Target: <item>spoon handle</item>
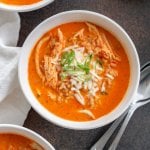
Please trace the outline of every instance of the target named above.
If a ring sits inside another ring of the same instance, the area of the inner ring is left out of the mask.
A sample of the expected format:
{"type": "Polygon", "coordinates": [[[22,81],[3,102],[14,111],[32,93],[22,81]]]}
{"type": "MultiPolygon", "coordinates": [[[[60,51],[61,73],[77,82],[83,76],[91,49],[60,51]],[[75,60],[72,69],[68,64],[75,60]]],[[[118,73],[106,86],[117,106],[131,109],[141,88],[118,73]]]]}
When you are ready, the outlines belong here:
{"type": "Polygon", "coordinates": [[[130,121],[130,119],[132,116],[134,112],[138,107],[134,106],[136,107],[130,107],[129,111],[126,117],[125,118],[125,119],[122,124],[120,129],[117,134],[115,138],[110,146],[108,150],[116,150],[117,146],[118,145],[121,138],[127,126],[129,121],[130,121]]]}
{"type": "Polygon", "coordinates": [[[103,149],[108,141],[109,139],[117,128],[126,115],[128,111],[125,111],[123,115],[120,116],[122,117],[120,117],[114,121],[110,128],[106,131],[102,137],[92,146],[90,150],[103,150],[103,149]]]}
{"type": "Polygon", "coordinates": [[[150,97],[148,97],[148,98],[140,100],[137,101],[135,105],[131,105],[129,108],[128,114],[126,115],[125,119],[122,124],[121,127],[112,143],[109,148],[108,150],[116,150],[116,149],[123,134],[127,126],[129,121],[130,121],[130,119],[137,108],[138,108],[150,102],[150,97]]]}

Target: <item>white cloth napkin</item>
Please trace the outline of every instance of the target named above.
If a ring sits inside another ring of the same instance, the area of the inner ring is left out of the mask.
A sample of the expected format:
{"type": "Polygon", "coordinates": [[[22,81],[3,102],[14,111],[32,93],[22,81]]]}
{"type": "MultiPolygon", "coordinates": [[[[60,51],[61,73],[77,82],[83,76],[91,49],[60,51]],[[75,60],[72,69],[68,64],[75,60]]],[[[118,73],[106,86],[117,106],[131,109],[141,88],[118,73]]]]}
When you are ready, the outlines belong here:
{"type": "Polygon", "coordinates": [[[5,123],[15,124],[19,125],[23,125],[27,115],[30,108],[30,106],[27,102],[20,88],[18,80],[17,66],[18,62],[18,57],[20,53],[20,48],[15,48],[16,45],[18,40],[20,27],[20,19],[18,13],[0,11],[0,124],[5,123]]]}

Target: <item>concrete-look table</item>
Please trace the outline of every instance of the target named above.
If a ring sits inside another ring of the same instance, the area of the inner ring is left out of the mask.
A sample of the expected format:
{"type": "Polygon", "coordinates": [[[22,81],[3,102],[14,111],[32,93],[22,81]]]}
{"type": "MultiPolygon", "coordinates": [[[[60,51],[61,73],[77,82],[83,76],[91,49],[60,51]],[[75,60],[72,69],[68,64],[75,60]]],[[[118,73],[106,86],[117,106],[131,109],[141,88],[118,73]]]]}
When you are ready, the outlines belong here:
{"type": "MultiPolygon", "coordinates": [[[[138,52],[141,64],[143,64],[149,60],[150,60],[150,0],[56,0],[53,3],[39,10],[31,12],[25,13],[20,13],[22,26],[21,29],[19,42],[19,46],[21,46],[28,35],[40,22],[49,17],[55,14],[63,11],[79,9],[89,10],[97,12],[105,15],[111,18],[121,25],[127,32],[134,42],[138,52]]],[[[88,150],[104,133],[108,129],[110,125],[100,128],[92,130],[82,131],[78,131],[66,129],[55,125],[47,121],[41,117],[32,109],[31,109],[25,122],[24,126],[33,130],[40,134],[44,137],[58,150],[88,150]]],[[[128,126],[118,146],[117,150],[150,150],[150,104],[143,107],[136,111],[128,125],[128,126]]]]}

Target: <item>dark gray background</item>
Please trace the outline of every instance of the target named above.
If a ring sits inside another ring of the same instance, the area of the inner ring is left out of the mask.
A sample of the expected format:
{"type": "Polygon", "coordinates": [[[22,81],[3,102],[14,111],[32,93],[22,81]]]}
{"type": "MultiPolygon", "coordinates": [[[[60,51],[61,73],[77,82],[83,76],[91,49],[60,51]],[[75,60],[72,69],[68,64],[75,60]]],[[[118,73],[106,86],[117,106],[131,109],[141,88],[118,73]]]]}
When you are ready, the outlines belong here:
{"type": "MultiPolygon", "coordinates": [[[[23,46],[22,45],[25,39],[28,35],[40,22],[49,17],[57,13],[68,10],[81,9],[89,10],[101,13],[111,18],[121,25],[127,32],[134,42],[138,52],[140,59],[141,64],[143,64],[149,60],[150,60],[150,0],[88,0],[55,0],[55,2],[39,10],[31,12],[25,13],[20,13],[22,26],[21,27],[19,46],[23,46]]],[[[87,150],[102,136],[104,132],[108,129],[109,125],[104,127],[92,130],[82,131],[78,131],[66,129],[56,126],[53,124],[48,122],[42,118],[32,109],[31,109],[27,118],[25,122],[24,126],[33,130],[37,132],[47,139],[57,150],[87,150]]],[[[117,150],[150,150],[150,104],[148,104],[136,111],[129,124],[118,146],[117,150]]]]}

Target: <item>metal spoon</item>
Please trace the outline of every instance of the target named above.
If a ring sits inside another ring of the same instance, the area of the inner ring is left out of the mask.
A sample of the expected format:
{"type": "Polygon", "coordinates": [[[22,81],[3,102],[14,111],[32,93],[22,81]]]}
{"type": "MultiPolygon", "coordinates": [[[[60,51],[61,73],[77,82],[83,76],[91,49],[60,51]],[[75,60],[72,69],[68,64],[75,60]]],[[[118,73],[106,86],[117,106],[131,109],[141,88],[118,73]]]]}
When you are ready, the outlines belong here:
{"type": "Polygon", "coordinates": [[[150,96],[150,62],[148,62],[142,67],[141,68],[141,73],[140,82],[138,90],[138,93],[143,95],[144,97],[142,98],[146,100],[144,101],[140,101],[142,100],[135,99],[129,108],[125,111],[123,115],[117,119],[102,137],[92,146],[90,150],[103,150],[103,149],[111,136],[119,125],[124,118],[125,116],[125,119],[119,131],[109,149],[110,150],[115,150],[126,127],[129,121],[135,110],[141,106],[150,102],[149,98],[150,96]]]}

